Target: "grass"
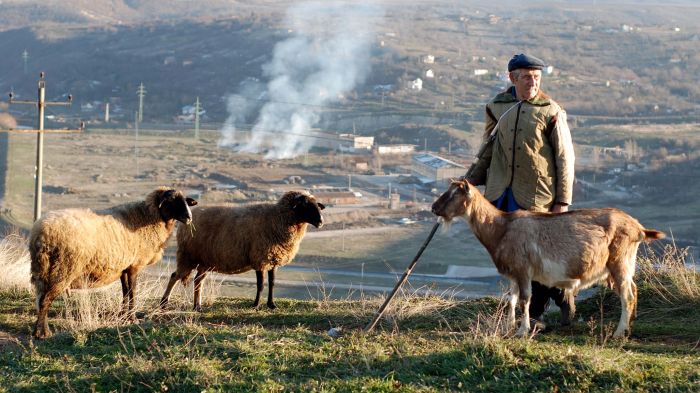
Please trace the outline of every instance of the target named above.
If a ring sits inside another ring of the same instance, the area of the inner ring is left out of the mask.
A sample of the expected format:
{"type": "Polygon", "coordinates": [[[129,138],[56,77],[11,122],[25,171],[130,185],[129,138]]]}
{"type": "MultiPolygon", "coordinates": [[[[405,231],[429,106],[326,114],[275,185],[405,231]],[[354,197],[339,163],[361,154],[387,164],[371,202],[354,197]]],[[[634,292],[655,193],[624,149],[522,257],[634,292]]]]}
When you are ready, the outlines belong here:
{"type": "MultiPolygon", "coordinates": [[[[8,217],[13,225],[28,227],[32,221],[33,210],[33,205],[36,147],[36,134],[9,134],[8,141],[7,174],[5,178],[6,183],[5,202],[5,206],[12,206],[12,212],[8,217]]],[[[45,138],[45,143],[47,143],[50,138],[45,138]]]]}
{"type": "MultiPolygon", "coordinates": [[[[399,295],[373,333],[362,332],[383,299],[369,296],[356,300],[334,300],[321,296],[312,300],[277,299],[277,310],[250,309],[251,299],[227,298],[211,293],[202,313],[189,312],[190,299],[175,295],[167,312],[156,312],[160,286],[145,280],[139,288],[141,323],[135,324],[113,318],[106,310],[117,308],[121,296],[118,288],[84,293],[92,297],[82,304],[64,296],[51,307],[50,320],[55,336],[39,342],[29,336],[34,320],[33,294],[24,286],[0,287],[0,392],[49,391],[71,392],[86,391],[113,392],[166,391],[190,392],[247,391],[323,391],[426,392],[455,391],[514,392],[527,391],[586,392],[591,391],[694,392],[700,385],[700,312],[700,277],[681,263],[684,251],[670,246],[657,255],[640,258],[637,280],[640,294],[639,314],[630,337],[624,341],[609,338],[619,315],[619,300],[605,289],[579,302],[579,321],[569,328],[556,327],[557,313],[548,314],[553,331],[534,334],[531,339],[517,339],[503,333],[504,305],[497,297],[460,301],[448,297],[420,296],[409,290],[399,295]],[[84,320],[88,307],[94,325],[84,320]],[[330,328],[336,328],[337,336],[328,335],[330,328]]],[[[10,258],[2,260],[4,271],[10,258]]]]}

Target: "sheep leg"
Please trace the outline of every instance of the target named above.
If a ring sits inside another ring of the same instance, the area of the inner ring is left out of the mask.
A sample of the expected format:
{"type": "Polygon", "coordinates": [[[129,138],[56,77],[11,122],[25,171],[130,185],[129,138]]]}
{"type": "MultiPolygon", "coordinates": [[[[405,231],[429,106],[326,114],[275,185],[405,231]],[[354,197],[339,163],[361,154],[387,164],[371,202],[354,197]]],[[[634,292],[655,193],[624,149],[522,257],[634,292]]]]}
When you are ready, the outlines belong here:
{"type": "Polygon", "coordinates": [[[269,309],[274,309],[277,307],[276,306],[273,300],[274,285],[276,268],[272,268],[272,269],[268,271],[268,298],[267,305],[269,309]]]}
{"type": "Polygon", "coordinates": [[[259,270],[256,270],[256,285],[257,291],[255,300],[253,304],[253,307],[257,309],[259,307],[261,294],[263,289],[264,281],[264,275],[263,271],[259,270]]]}
{"type": "Polygon", "coordinates": [[[49,286],[49,289],[38,295],[37,302],[38,309],[37,310],[37,319],[33,333],[36,338],[42,339],[50,337],[52,334],[48,325],[48,310],[51,303],[65,288],[54,286],[49,286]]]}
{"type": "Polygon", "coordinates": [[[516,333],[517,336],[523,337],[528,335],[531,329],[530,322],[529,309],[531,294],[531,283],[529,278],[518,282],[519,296],[518,300],[522,315],[522,319],[520,327],[516,333]]]}
{"type": "Polygon", "coordinates": [[[126,270],[124,270],[120,276],[120,279],[123,297],[122,300],[122,313],[126,310],[128,309],[128,298],[130,290],[129,288],[129,284],[128,275],[126,270]]]}
{"type": "Polygon", "coordinates": [[[135,313],[134,309],[135,305],[135,295],[137,284],[137,276],[138,278],[137,272],[133,271],[128,272],[129,289],[128,296],[129,294],[128,310],[128,319],[134,322],[138,320],[135,313]]]}
{"type": "Polygon", "coordinates": [[[179,279],[177,272],[173,272],[171,276],[163,296],[162,297],[160,303],[160,308],[163,309],[166,307],[173,288],[179,279]]]}
{"type": "Polygon", "coordinates": [[[194,308],[193,306],[194,311],[201,312],[202,308],[201,307],[201,289],[202,283],[206,276],[206,271],[197,270],[194,280],[194,308]]]}
{"type": "Polygon", "coordinates": [[[135,315],[133,311],[134,307],[134,301],[136,281],[136,274],[125,269],[120,277],[122,288],[123,297],[122,304],[122,308],[121,315],[127,317],[124,319],[131,321],[136,321],[135,315]]]}

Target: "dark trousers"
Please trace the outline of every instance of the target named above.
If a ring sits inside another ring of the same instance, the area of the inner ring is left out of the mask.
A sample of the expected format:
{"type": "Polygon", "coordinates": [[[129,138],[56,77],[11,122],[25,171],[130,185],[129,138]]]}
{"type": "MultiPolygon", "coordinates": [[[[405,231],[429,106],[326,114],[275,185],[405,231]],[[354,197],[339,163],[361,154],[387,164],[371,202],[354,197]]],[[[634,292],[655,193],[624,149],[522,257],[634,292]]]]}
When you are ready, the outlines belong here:
{"type": "Polygon", "coordinates": [[[562,322],[567,323],[573,315],[574,305],[569,303],[574,299],[567,299],[564,295],[564,290],[554,287],[548,287],[535,281],[531,281],[532,293],[529,309],[530,317],[534,319],[539,319],[549,306],[550,299],[554,300],[555,304],[562,309],[562,322]]]}

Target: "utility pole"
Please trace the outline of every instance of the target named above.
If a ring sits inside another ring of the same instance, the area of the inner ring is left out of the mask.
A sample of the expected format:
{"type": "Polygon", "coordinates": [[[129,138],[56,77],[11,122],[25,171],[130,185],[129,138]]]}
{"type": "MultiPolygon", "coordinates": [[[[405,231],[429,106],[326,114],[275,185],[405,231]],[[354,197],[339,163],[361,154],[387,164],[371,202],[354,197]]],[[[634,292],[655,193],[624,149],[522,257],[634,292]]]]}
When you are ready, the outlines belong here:
{"type": "Polygon", "coordinates": [[[22,54],[22,56],[24,67],[24,74],[28,73],[27,72],[27,64],[29,56],[28,51],[25,49],[22,54]]]}
{"type": "Polygon", "coordinates": [[[194,124],[195,128],[195,134],[194,136],[198,141],[199,137],[200,123],[200,119],[199,115],[201,106],[200,105],[199,97],[197,97],[196,100],[194,108],[195,112],[194,124]]]}
{"type": "Polygon", "coordinates": [[[39,219],[41,215],[42,193],[43,159],[43,141],[45,132],[51,132],[55,133],[62,132],[81,132],[85,124],[81,124],[80,129],[74,130],[44,130],[44,115],[46,106],[70,106],[72,103],[72,95],[69,94],[67,102],[49,102],[45,101],[45,73],[41,71],[38,83],[38,97],[37,101],[14,100],[14,95],[10,92],[9,99],[9,104],[25,104],[38,106],[38,125],[36,130],[1,130],[12,132],[28,132],[37,133],[36,165],[35,170],[35,182],[34,203],[33,220],[35,221],[39,219]]]}
{"type": "Polygon", "coordinates": [[[138,120],[139,123],[141,123],[143,119],[143,99],[146,93],[145,87],[144,86],[142,82],[137,90],[137,94],[139,97],[138,120]]]}
{"type": "Polygon", "coordinates": [[[135,178],[138,179],[139,173],[140,172],[139,165],[139,156],[138,145],[139,127],[139,123],[138,118],[139,114],[137,111],[135,114],[135,132],[134,151],[135,157],[136,171],[135,178]]]}

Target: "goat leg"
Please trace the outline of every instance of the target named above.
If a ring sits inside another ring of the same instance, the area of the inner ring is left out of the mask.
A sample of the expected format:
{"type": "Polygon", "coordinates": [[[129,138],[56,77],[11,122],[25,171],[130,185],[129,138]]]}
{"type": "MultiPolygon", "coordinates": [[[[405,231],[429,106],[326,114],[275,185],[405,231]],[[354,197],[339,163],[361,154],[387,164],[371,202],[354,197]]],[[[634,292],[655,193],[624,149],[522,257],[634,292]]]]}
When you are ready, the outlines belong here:
{"type": "Polygon", "coordinates": [[[529,307],[531,298],[531,283],[529,278],[525,278],[527,279],[519,280],[518,285],[519,292],[518,297],[518,301],[521,311],[521,316],[522,320],[520,326],[520,327],[516,333],[517,336],[524,337],[528,336],[531,328],[530,321],[529,307]]]}
{"type": "Polygon", "coordinates": [[[511,280],[509,290],[507,295],[508,299],[508,307],[507,326],[508,332],[516,327],[516,318],[515,307],[518,301],[518,296],[519,290],[517,284],[514,280],[511,280]]]}

